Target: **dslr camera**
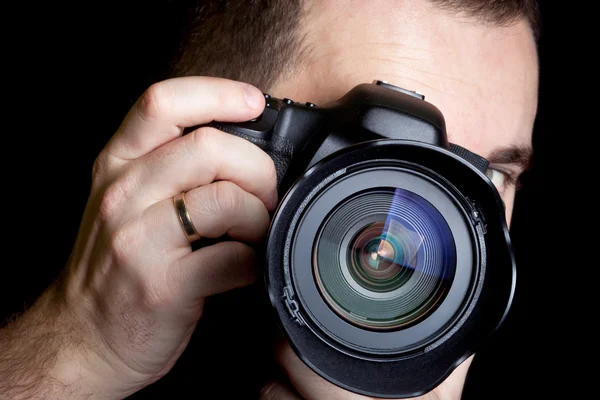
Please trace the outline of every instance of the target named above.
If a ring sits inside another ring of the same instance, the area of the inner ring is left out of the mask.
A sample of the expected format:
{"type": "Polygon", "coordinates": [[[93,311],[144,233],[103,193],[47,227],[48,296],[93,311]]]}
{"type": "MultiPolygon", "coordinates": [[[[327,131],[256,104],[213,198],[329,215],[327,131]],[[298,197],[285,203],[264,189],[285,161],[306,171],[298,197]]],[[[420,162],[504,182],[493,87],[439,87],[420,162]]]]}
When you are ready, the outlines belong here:
{"type": "Polygon", "coordinates": [[[260,118],[241,123],[212,122],[212,126],[257,144],[271,156],[276,166],[281,200],[273,216],[267,241],[265,279],[269,298],[285,336],[300,359],[324,379],[353,392],[380,398],[403,398],[421,395],[436,387],[500,326],[509,310],[515,289],[516,270],[505,217],[504,203],[487,175],[488,160],[448,141],[442,113],[419,94],[381,81],[358,85],[337,101],[322,106],[266,96],[266,106],[260,118]]]}

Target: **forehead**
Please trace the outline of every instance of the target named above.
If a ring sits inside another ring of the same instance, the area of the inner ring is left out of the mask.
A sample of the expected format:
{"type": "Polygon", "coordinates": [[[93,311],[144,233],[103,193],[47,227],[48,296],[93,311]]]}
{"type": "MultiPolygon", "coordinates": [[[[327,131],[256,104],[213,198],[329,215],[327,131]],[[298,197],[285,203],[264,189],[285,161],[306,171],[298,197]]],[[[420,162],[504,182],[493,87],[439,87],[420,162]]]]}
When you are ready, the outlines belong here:
{"type": "Polygon", "coordinates": [[[441,35],[435,43],[431,43],[427,51],[429,59],[427,65],[412,72],[401,73],[408,85],[412,84],[428,95],[426,99],[441,109],[445,117],[449,139],[483,155],[488,154],[496,148],[513,144],[526,146],[530,145],[533,125],[537,108],[538,80],[538,69],[536,48],[532,34],[526,21],[507,27],[486,27],[471,25],[462,25],[450,35],[441,35]]]}
{"type": "Polygon", "coordinates": [[[324,103],[338,98],[357,84],[380,79],[424,94],[427,100],[439,108],[444,115],[450,140],[485,156],[498,147],[529,144],[537,106],[538,69],[535,43],[528,22],[520,21],[505,27],[487,26],[435,9],[426,2],[393,2],[397,7],[389,7],[390,2],[357,2],[355,7],[339,7],[337,2],[319,2],[308,10],[303,29],[305,50],[295,69],[272,90],[276,95],[295,96],[300,100],[324,103]],[[359,8],[366,4],[365,11],[359,8]]]}

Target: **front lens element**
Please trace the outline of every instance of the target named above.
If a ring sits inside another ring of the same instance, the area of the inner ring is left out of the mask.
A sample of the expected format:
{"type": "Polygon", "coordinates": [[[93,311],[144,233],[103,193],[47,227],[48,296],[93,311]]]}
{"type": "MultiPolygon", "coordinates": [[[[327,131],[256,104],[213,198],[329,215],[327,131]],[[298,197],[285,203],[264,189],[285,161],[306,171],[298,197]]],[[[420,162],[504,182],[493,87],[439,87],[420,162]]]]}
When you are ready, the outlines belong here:
{"type": "MultiPolygon", "coordinates": [[[[384,222],[376,222],[369,224],[351,239],[351,246],[349,257],[350,272],[355,282],[364,288],[376,292],[388,292],[402,286],[412,275],[413,268],[408,267],[415,260],[418,247],[413,243],[410,233],[405,230],[401,224],[394,220],[390,220],[387,229],[384,222]]],[[[416,238],[419,243],[420,238],[416,238]]]]}
{"type": "Polygon", "coordinates": [[[447,293],[454,277],[456,265],[455,245],[449,226],[437,209],[422,197],[405,189],[377,188],[356,195],[342,203],[332,212],[322,227],[314,248],[314,261],[315,277],[321,294],[329,306],[346,320],[362,327],[374,329],[395,329],[412,325],[429,315],[443,299],[447,293]]]}

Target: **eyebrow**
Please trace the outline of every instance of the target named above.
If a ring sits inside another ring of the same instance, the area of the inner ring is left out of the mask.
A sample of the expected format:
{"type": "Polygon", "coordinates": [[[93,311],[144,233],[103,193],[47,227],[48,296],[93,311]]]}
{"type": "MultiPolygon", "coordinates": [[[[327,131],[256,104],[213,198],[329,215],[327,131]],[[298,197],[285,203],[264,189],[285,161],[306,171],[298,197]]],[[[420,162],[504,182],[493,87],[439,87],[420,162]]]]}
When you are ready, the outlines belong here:
{"type": "Polygon", "coordinates": [[[533,150],[531,146],[515,145],[495,149],[487,158],[490,164],[511,164],[520,167],[523,171],[529,169],[532,164],[532,160],[533,150]]]}

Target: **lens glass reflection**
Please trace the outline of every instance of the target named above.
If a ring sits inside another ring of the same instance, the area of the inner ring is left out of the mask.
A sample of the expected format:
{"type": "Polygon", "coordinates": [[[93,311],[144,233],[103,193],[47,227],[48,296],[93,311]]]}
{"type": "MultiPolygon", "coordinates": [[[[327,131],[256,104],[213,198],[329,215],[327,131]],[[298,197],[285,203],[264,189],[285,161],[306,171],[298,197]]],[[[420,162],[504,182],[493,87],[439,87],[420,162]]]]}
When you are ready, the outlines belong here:
{"type": "Polygon", "coordinates": [[[338,314],[347,321],[365,328],[378,329],[395,329],[412,325],[428,316],[443,299],[448,291],[455,273],[456,263],[455,245],[449,226],[437,209],[421,196],[407,190],[396,188],[378,188],[357,194],[339,205],[331,214],[322,227],[313,252],[315,278],[320,291],[327,304],[338,314]]]}

